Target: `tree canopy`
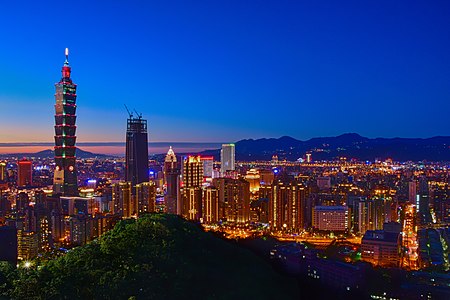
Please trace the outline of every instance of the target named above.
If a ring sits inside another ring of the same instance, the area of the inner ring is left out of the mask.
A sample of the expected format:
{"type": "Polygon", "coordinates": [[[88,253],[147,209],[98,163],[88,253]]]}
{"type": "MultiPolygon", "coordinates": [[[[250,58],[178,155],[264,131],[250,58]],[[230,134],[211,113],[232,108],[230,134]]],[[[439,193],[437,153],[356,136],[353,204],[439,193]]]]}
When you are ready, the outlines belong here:
{"type": "Polygon", "coordinates": [[[198,225],[186,221],[174,215],[150,214],[137,219],[124,220],[118,223],[113,230],[85,246],[70,250],[66,255],[50,261],[36,268],[13,270],[5,268],[0,269],[0,289],[4,297],[18,299],[127,299],[131,298],[142,299],[277,299],[286,299],[297,298],[298,292],[295,281],[277,274],[267,262],[245,249],[202,231],[198,225]]]}

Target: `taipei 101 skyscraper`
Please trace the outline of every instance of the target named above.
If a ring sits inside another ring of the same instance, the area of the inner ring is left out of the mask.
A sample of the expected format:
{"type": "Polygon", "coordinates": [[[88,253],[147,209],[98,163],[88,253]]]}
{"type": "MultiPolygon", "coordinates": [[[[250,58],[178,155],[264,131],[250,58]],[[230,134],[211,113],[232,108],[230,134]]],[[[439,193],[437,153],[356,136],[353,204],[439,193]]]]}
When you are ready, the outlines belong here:
{"type": "Polygon", "coordinates": [[[76,160],[75,153],[76,149],[75,145],[76,139],[76,91],[77,85],[72,82],[71,77],[71,68],[68,61],[68,47],[65,51],[66,59],[62,68],[62,79],[54,85],[56,89],[55,98],[56,102],[55,107],[55,165],[53,189],[54,194],[58,194],[64,196],[78,196],[77,177],[76,160]]]}

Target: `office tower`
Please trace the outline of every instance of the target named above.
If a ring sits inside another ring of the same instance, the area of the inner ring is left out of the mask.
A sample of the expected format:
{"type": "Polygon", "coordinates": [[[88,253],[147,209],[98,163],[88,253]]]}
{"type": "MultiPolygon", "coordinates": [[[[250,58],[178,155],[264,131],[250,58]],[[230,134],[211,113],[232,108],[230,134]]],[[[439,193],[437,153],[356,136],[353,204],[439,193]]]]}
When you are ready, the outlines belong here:
{"type": "Polygon", "coordinates": [[[401,234],[398,232],[388,232],[381,230],[368,230],[364,235],[362,239],[361,248],[361,259],[365,261],[369,262],[377,266],[394,267],[398,267],[400,262],[401,244],[401,234]]]}
{"type": "Polygon", "coordinates": [[[4,162],[0,162],[0,182],[6,180],[6,163],[4,162]]]}
{"type": "Polygon", "coordinates": [[[28,160],[24,159],[18,162],[18,179],[17,184],[19,187],[23,187],[32,185],[32,162],[28,160]]]}
{"type": "Polygon", "coordinates": [[[219,218],[230,224],[243,225],[249,221],[250,217],[250,184],[243,179],[221,178],[217,178],[213,180],[213,185],[218,189],[219,197],[219,218]]]}
{"type": "Polygon", "coordinates": [[[201,187],[190,187],[184,189],[183,196],[184,194],[183,201],[183,216],[189,220],[200,221],[202,214],[202,191],[201,187]]]}
{"type": "Polygon", "coordinates": [[[206,178],[212,178],[213,176],[213,169],[214,159],[212,156],[208,157],[203,157],[202,155],[201,159],[203,163],[203,176],[206,178]]]}
{"type": "Polygon", "coordinates": [[[426,176],[421,176],[419,180],[418,190],[418,194],[416,197],[417,199],[419,204],[417,205],[418,209],[417,211],[418,217],[418,221],[422,224],[427,224],[431,223],[430,203],[429,196],[429,191],[428,182],[426,176]]]}
{"type": "Polygon", "coordinates": [[[75,154],[76,150],[75,144],[76,140],[76,91],[77,85],[72,82],[71,77],[71,68],[68,61],[68,50],[66,47],[66,59],[62,68],[62,79],[54,85],[56,89],[55,98],[56,101],[55,108],[55,164],[53,188],[53,193],[68,196],[74,196],[78,195],[76,160],[75,154]]]}
{"type": "Polygon", "coordinates": [[[181,207],[181,214],[186,218],[193,220],[199,220],[201,217],[201,211],[202,191],[201,189],[203,181],[203,164],[201,160],[200,156],[189,156],[183,158],[182,167],[181,178],[180,203],[176,204],[181,207]]]}
{"type": "Polygon", "coordinates": [[[320,230],[329,231],[346,231],[349,227],[349,221],[348,206],[315,206],[313,209],[313,228],[320,230]]]}
{"type": "Polygon", "coordinates": [[[173,214],[177,214],[177,205],[178,183],[178,177],[180,174],[176,156],[171,146],[170,147],[165,158],[164,165],[164,180],[166,188],[166,191],[164,199],[167,213],[173,214]]]}
{"type": "Polygon", "coordinates": [[[235,145],[233,144],[224,144],[222,145],[221,154],[221,172],[222,176],[228,172],[226,171],[234,171],[235,169],[235,145]]]}
{"type": "Polygon", "coordinates": [[[192,187],[201,187],[203,182],[203,163],[200,156],[189,156],[183,158],[182,171],[182,186],[187,188],[192,187]]]}
{"type": "Polygon", "coordinates": [[[250,183],[250,189],[251,193],[256,193],[259,191],[261,179],[259,171],[256,169],[251,169],[246,172],[245,179],[247,181],[250,183]]]}
{"type": "Polygon", "coordinates": [[[120,182],[120,183],[112,185],[112,199],[111,203],[110,210],[113,214],[118,214],[123,217],[127,218],[131,217],[133,213],[132,196],[132,189],[131,182],[120,182]]]}
{"type": "Polygon", "coordinates": [[[26,232],[22,230],[18,230],[17,233],[17,240],[18,258],[22,260],[29,260],[34,258],[37,257],[39,249],[39,245],[38,234],[34,232],[26,232]]]}
{"type": "Polygon", "coordinates": [[[143,119],[140,115],[137,118],[133,117],[133,114],[129,114],[129,118],[127,120],[126,145],[126,181],[131,182],[132,186],[149,180],[148,161],[148,145],[147,124],[147,120],[143,119]]]}
{"type": "Polygon", "coordinates": [[[297,232],[303,230],[305,221],[305,207],[306,191],[305,187],[298,183],[293,182],[289,184],[285,184],[282,182],[278,182],[269,187],[265,187],[260,191],[264,193],[264,196],[269,198],[269,223],[272,230],[287,230],[297,232]]]}
{"type": "Polygon", "coordinates": [[[436,183],[432,186],[431,193],[431,203],[434,213],[434,222],[439,224],[444,223],[450,223],[450,187],[448,183],[443,182],[441,183],[436,183]]]}
{"type": "Polygon", "coordinates": [[[151,212],[155,212],[156,206],[156,184],[153,182],[143,182],[135,186],[136,191],[135,192],[135,199],[134,204],[138,206],[134,209],[138,215],[151,212]]]}
{"type": "Polygon", "coordinates": [[[219,199],[218,192],[217,188],[213,187],[208,187],[203,191],[202,208],[202,215],[203,223],[210,224],[216,223],[219,222],[219,199]]]}
{"type": "Polygon", "coordinates": [[[410,181],[408,185],[408,199],[410,203],[415,204],[417,200],[416,198],[417,194],[417,185],[416,181],[412,180],[414,181],[410,181]]]}
{"type": "Polygon", "coordinates": [[[93,219],[90,218],[84,215],[78,215],[70,217],[69,222],[69,240],[72,245],[79,245],[81,246],[86,244],[90,241],[92,237],[93,227],[93,219]]]}

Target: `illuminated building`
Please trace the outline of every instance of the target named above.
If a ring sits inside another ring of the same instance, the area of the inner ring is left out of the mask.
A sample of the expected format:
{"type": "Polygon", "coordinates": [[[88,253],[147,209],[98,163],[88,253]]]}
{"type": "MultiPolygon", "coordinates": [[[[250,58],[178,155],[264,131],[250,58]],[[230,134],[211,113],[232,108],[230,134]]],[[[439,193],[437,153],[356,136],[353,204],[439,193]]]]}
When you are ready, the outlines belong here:
{"type": "Polygon", "coordinates": [[[56,89],[55,98],[56,102],[55,107],[55,165],[53,187],[53,193],[65,196],[78,196],[77,178],[76,159],[75,155],[76,149],[75,145],[76,139],[76,91],[77,85],[72,82],[71,77],[71,68],[68,61],[68,50],[66,47],[66,59],[62,68],[62,77],[60,81],[55,84],[56,89]]]}
{"type": "Polygon", "coordinates": [[[37,257],[39,248],[38,242],[38,234],[34,232],[26,232],[22,230],[18,230],[17,233],[18,256],[19,260],[29,260],[34,258],[37,257]]]}
{"type": "Polygon", "coordinates": [[[417,189],[417,185],[416,181],[412,180],[414,181],[410,181],[408,185],[408,199],[410,203],[415,204],[416,204],[417,189]]]}
{"type": "Polygon", "coordinates": [[[18,178],[17,185],[20,187],[31,186],[32,184],[32,162],[28,160],[24,159],[18,162],[18,178]]]}
{"type": "Polygon", "coordinates": [[[126,145],[126,165],[125,180],[131,182],[132,186],[149,180],[148,155],[148,145],[147,124],[147,120],[143,119],[140,115],[136,118],[131,114],[127,120],[126,145]]]}
{"type": "Polygon", "coordinates": [[[219,199],[218,192],[217,188],[213,187],[208,187],[203,191],[202,216],[203,223],[210,224],[219,222],[219,199]]]}
{"type": "Polygon", "coordinates": [[[71,216],[69,220],[70,228],[69,234],[70,238],[69,240],[72,245],[80,245],[80,246],[84,245],[91,240],[93,228],[93,220],[84,215],[71,216]]]}
{"type": "Polygon", "coordinates": [[[285,184],[282,182],[278,182],[269,187],[260,188],[261,196],[269,197],[269,225],[272,230],[287,230],[296,232],[301,231],[304,227],[305,206],[306,190],[301,184],[293,182],[289,184],[285,184]]]}
{"type": "Polygon", "coordinates": [[[190,187],[184,188],[183,195],[183,211],[182,215],[189,220],[200,221],[202,214],[202,191],[201,187],[190,187]]]}
{"type": "Polygon", "coordinates": [[[221,172],[222,176],[228,172],[229,171],[234,171],[235,169],[235,145],[233,144],[224,144],[222,145],[221,154],[221,172]]]}
{"type": "Polygon", "coordinates": [[[165,158],[164,165],[164,180],[166,187],[166,193],[164,197],[166,208],[167,213],[176,214],[177,212],[177,205],[178,183],[178,179],[180,172],[178,165],[176,156],[171,146],[170,147],[165,158]]]}
{"type": "Polygon", "coordinates": [[[213,157],[206,157],[202,156],[201,159],[203,163],[203,176],[206,178],[212,178],[213,176],[213,163],[214,165],[213,157]]]}
{"type": "Polygon", "coordinates": [[[318,177],[317,180],[317,185],[319,189],[324,190],[322,189],[327,189],[331,188],[331,178],[329,177],[318,177]]]}
{"type": "Polygon", "coordinates": [[[445,223],[450,223],[450,188],[448,183],[441,182],[443,183],[433,183],[431,191],[431,206],[433,210],[433,214],[434,218],[433,222],[438,224],[445,223]]]}
{"type": "Polygon", "coordinates": [[[261,178],[258,170],[254,169],[251,169],[247,171],[245,176],[245,180],[249,182],[250,186],[250,189],[251,193],[255,193],[259,191],[260,185],[260,180],[261,178]]]}
{"type": "Polygon", "coordinates": [[[250,186],[248,182],[243,179],[221,178],[217,178],[213,180],[213,185],[218,189],[219,199],[219,218],[233,224],[246,224],[250,219],[250,186]]]}
{"type": "Polygon", "coordinates": [[[137,206],[134,210],[136,211],[138,215],[144,213],[151,212],[155,212],[156,198],[156,184],[153,182],[143,182],[135,186],[135,201],[134,201],[137,206]]]}
{"type": "Polygon", "coordinates": [[[112,198],[110,210],[113,214],[118,214],[123,217],[127,218],[131,217],[133,213],[132,198],[132,189],[131,182],[120,182],[120,183],[112,185],[112,198]]]}
{"type": "Polygon", "coordinates": [[[0,162],[0,181],[5,181],[6,179],[6,163],[4,162],[0,162]]]}
{"type": "Polygon", "coordinates": [[[368,262],[378,266],[393,267],[399,266],[400,260],[401,235],[397,232],[388,232],[381,230],[367,230],[362,239],[361,250],[361,259],[368,262]]]}
{"type": "Polygon", "coordinates": [[[349,227],[349,214],[348,207],[344,206],[315,206],[313,209],[313,228],[318,230],[329,231],[346,231],[349,227]]]}
{"type": "Polygon", "coordinates": [[[431,223],[430,205],[429,196],[429,190],[427,178],[423,175],[419,180],[418,193],[416,196],[417,202],[416,204],[418,208],[417,210],[417,214],[418,220],[421,224],[427,224],[431,223]]]}
{"type": "Polygon", "coordinates": [[[29,198],[28,194],[24,192],[21,192],[17,194],[16,205],[16,209],[20,211],[25,210],[29,205],[29,198]]]}
{"type": "Polygon", "coordinates": [[[306,153],[306,161],[307,163],[311,163],[312,161],[312,154],[310,153],[306,153]]]}
{"type": "Polygon", "coordinates": [[[197,187],[201,187],[203,182],[203,163],[200,156],[189,156],[183,158],[182,169],[182,188],[197,187]]]}
{"type": "Polygon", "coordinates": [[[265,185],[270,185],[273,183],[274,177],[275,177],[273,172],[270,170],[259,170],[260,180],[260,184],[265,185]]]}

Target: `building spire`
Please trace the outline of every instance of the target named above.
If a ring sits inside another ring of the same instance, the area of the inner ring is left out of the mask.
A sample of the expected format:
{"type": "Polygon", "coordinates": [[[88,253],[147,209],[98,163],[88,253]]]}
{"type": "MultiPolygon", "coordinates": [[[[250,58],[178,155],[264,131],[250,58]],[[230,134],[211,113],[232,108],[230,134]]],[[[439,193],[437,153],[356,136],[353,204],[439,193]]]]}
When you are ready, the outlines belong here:
{"type": "Polygon", "coordinates": [[[68,59],[69,53],[69,49],[67,48],[65,48],[65,55],[66,59],[64,63],[66,65],[68,65],[69,64],[68,59]]]}

